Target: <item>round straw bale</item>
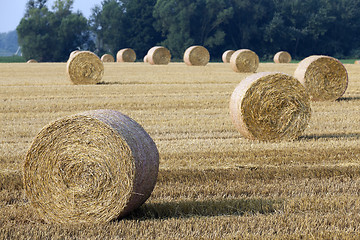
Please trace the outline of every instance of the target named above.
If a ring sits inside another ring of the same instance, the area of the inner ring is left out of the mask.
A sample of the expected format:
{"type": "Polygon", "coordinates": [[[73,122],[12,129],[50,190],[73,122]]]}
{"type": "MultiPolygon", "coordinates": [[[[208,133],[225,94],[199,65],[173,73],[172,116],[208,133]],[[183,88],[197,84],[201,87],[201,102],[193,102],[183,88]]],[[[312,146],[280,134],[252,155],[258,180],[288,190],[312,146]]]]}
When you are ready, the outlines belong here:
{"type": "Polygon", "coordinates": [[[356,64],[360,64],[360,60],[357,60],[353,63],[356,64]]]}
{"type": "Polygon", "coordinates": [[[148,56],[146,54],[143,59],[144,63],[148,63],[148,56]]]}
{"type": "Polygon", "coordinates": [[[117,62],[135,62],[136,58],[136,54],[134,50],[130,48],[126,48],[118,51],[117,56],[117,62]]]}
{"type": "Polygon", "coordinates": [[[184,54],[184,56],[183,58],[185,63],[189,66],[204,66],[208,63],[210,59],[210,55],[208,51],[205,47],[201,46],[192,46],[188,48],[187,48],[184,54]]]}
{"type": "Polygon", "coordinates": [[[45,126],[34,139],[25,157],[23,181],[26,195],[31,204],[45,221],[57,223],[97,223],[106,222],[125,216],[145,202],[151,194],[156,183],[159,165],[159,155],[156,145],[144,129],[135,121],[119,112],[112,110],[93,110],[60,119],[45,126]]]}
{"type": "Polygon", "coordinates": [[[171,57],[170,51],[166,48],[161,46],[155,46],[150,49],[147,54],[148,62],[153,65],[166,65],[170,63],[171,57]]]}
{"type": "Polygon", "coordinates": [[[67,74],[72,83],[77,85],[80,84],[94,84],[98,83],[102,79],[104,72],[104,68],[103,63],[98,56],[93,53],[89,51],[81,51],[76,53],[68,60],[67,65],[67,74]]]}
{"type": "Polygon", "coordinates": [[[26,62],[28,63],[38,63],[38,61],[34,59],[31,59],[26,62]]]}
{"type": "Polygon", "coordinates": [[[232,54],[236,51],[232,50],[228,50],[224,52],[222,56],[222,61],[225,63],[230,63],[230,61],[232,54]]]}
{"type": "Polygon", "coordinates": [[[291,59],[291,55],[288,52],[284,51],[279,51],[281,52],[278,52],[274,55],[274,59],[273,59],[275,63],[290,63],[292,58],[291,59]]]}
{"type": "Polygon", "coordinates": [[[230,63],[232,68],[235,72],[255,72],[257,69],[259,65],[259,59],[258,55],[254,52],[248,49],[240,49],[242,50],[238,50],[233,53],[230,59],[230,63]]]}
{"type": "Polygon", "coordinates": [[[319,55],[313,55],[302,60],[298,65],[297,69],[295,70],[294,77],[298,79],[305,87],[310,95],[310,99],[314,101],[330,101],[335,100],[341,97],[345,92],[347,88],[348,84],[348,76],[347,71],[343,64],[338,60],[332,57],[319,55]]]}
{"type": "Polygon", "coordinates": [[[311,116],[310,99],[303,85],[296,79],[289,75],[282,73],[261,72],[252,75],[241,81],[232,94],[230,102],[230,112],[234,126],[244,136],[249,139],[254,139],[266,141],[293,140],[300,136],[304,131],[308,125],[311,116]]]}
{"type": "Polygon", "coordinates": [[[76,53],[81,52],[79,50],[75,50],[71,52],[69,56],[69,59],[73,57],[76,53]]]}
{"type": "Polygon", "coordinates": [[[104,54],[101,58],[102,61],[105,62],[114,62],[115,61],[114,57],[110,54],[104,54]]]}

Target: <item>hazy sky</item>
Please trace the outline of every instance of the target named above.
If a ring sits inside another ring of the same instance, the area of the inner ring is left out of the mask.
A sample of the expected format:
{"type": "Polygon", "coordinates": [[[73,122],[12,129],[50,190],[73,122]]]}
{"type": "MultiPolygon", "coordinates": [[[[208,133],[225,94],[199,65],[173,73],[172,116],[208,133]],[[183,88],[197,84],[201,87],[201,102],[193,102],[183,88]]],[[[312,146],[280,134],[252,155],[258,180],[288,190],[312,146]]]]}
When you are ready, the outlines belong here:
{"type": "MultiPolygon", "coordinates": [[[[0,0],[0,33],[15,30],[20,21],[23,16],[25,11],[25,7],[28,0],[0,0]]],[[[100,5],[103,0],[74,0],[73,11],[80,10],[87,19],[91,14],[91,9],[96,5],[100,5]]],[[[51,6],[52,7],[55,0],[48,0],[47,4],[50,10],[52,10],[51,6]]]]}

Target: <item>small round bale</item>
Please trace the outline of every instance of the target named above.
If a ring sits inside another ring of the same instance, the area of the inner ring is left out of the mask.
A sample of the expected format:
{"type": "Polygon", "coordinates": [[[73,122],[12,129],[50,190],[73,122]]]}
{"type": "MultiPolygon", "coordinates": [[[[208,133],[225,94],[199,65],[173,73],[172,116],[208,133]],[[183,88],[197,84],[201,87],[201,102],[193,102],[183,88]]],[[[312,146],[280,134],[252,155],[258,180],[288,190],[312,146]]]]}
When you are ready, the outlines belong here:
{"type": "Polygon", "coordinates": [[[279,51],[281,52],[278,52],[274,55],[274,59],[273,59],[275,63],[290,63],[292,58],[291,59],[291,55],[288,52],[284,51],[279,51]]]}
{"type": "Polygon", "coordinates": [[[225,63],[230,63],[231,56],[232,56],[235,51],[233,50],[228,50],[224,52],[222,56],[222,61],[225,63]]]}
{"type": "Polygon", "coordinates": [[[332,57],[320,55],[313,55],[302,60],[298,65],[297,69],[295,70],[294,77],[298,79],[305,87],[309,93],[311,100],[316,101],[332,101],[337,99],[341,97],[345,92],[347,88],[348,84],[348,76],[347,71],[343,64],[338,60],[332,57]]]}
{"type": "Polygon", "coordinates": [[[105,54],[101,57],[101,61],[106,62],[114,62],[115,61],[114,57],[110,54],[105,54]]]}
{"type": "Polygon", "coordinates": [[[208,50],[205,47],[201,46],[192,46],[188,48],[187,48],[184,54],[184,55],[183,59],[186,65],[191,66],[203,66],[207,65],[210,59],[210,55],[208,50]]]}
{"type": "Polygon", "coordinates": [[[60,119],[49,124],[42,129],[34,139],[26,155],[23,169],[24,173],[23,182],[26,195],[32,205],[46,222],[57,223],[103,223],[125,216],[145,202],[151,194],[156,183],[159,165],[159,155],[156,145],[144,129],[135,121],[122,113],[112,110],[93,110],[60,119]]]}
{"type": "Polygon", "coordinates": [[[155,46],[150,49],[147,54],[148,62],[152,65],[165,65],[169,64],[171,60],[171,56],[170,52],[167,48],[160,46],[155,46]]]}
{"type": "Polygon", "coordinates": [[[233,53],[230,59],[230,64],[232,68],[235,72],[255,72],[257,69],[259,65],[259,59],[258,55],[254,52],[248,49],[240,49],[242,50],[238,50],[233,53]]]}
{"type": "Polygon", "coordinates": [[[116,57],[117,57],[117,62],[135,62],[136,58],[136,54],[134,50],[130,48],[127,48],[119,50],[116,57]]]}
{"type": "Polygon", "coordinates": [[[68,60],[67,65],[67,73],[68,77],[72,83],[76,85],[83,84],[96,84],[100,82],[103,76],[104,72],[104,67],[103,63],[97,55],[89,51],[81,51],[76,53],[68,60]]]}
{"type": "Polygon", "coordinates": [[[305,130],[308,125],[311,114],[310,99],[304,87],[298,80],[291,76],[283,73],[263,72],[251,75],[240,82],[233,92],[230,101],[230,112],[233,123],[235,127],[244,137],[254,140],[270,141],[291,140],[298,138],[305,130]]]}
{"type": "Polygon", "coordinates": [[[144,64],[145,63],[148,63],[148,56],[146,54],[143,59],[144,64]]]}
{"type": "Polygon", "coordinates": [[[31,59],[26,62],[28,63],[38,63],[38,61],[34,59],[31,59]]]}

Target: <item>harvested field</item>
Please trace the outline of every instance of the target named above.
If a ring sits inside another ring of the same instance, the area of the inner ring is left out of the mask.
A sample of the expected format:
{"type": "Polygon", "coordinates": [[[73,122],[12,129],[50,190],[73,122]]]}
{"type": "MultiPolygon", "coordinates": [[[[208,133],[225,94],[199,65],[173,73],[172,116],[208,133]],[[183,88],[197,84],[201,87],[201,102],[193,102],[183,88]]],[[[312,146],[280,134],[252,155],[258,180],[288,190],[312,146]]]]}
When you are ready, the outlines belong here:
{"type": "MultiPolygon", "coordinates": [[[[210,63],[201,68],[190,68],[181,62],[155,66],[144,63],[104,63],[105,73],[99,85],[72,85],[66,75],[66,63],[41,63],[37,64],[15,63],[10,64],[2,63],[0,67],[1,136],[0,145],[0,239],[169,239],[195,239],[254,238],[277,239],[322,238],[355,239],[360,237],[360,65],[345,64],[349,75],[349,84],[345,94],[335,102],[311,102],[312,113],[309,126],[297,141],[265,142],[248,140],[242,137],[232,124],[229,112],[229,103],[231,94],[240,81],[253,73],[236,73],[225,63],[210,63]],[[114,109],[127,115],[139,123],[156,143],[160,156],[160,166],[158,180],[153,193],[145,204],[125,218],[106,224],[61,225],[45,223],[31,206],[25,196],[22,181],[22,170],[25,154],[33,139],[45,125],[59,118],[93,109],[114,109]]],[[[256,72],[279,71],[292,75],[298,64],[261,63],[256,72]]]]}

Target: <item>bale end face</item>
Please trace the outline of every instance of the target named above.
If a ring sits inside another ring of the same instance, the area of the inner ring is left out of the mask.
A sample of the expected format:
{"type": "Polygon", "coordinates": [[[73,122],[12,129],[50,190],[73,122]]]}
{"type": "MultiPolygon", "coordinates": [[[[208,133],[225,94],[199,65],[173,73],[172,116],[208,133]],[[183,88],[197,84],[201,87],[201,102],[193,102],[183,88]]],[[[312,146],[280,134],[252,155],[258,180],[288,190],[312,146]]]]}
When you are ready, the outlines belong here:
{"type": "Polygon", "coordinates": [[[147,56],[148,62],[152,65],[165,65],[169,64],[171,60],[171,56],[170,52],[167,48],[160,46],[155,46],[148,51],[147,56]]]}
{"type": "Polygon", "coordinates": [[[136,54],[134,50],[130,48],[124,48],[126,49],[121,49],[117,54],[117,62],[135,62],[136,58],[136,54]]]}
{"type": "Polygon", "coordinates": [[[114,62],[115,60],[113,56],[109,54],[105,54],[101,57],[101,61],[104,62],[114,62]]]}
{"type": "Polygon", "coordinates": [[[48,222],[59,223],[98,223],[107,222],[119,217],[123,217],[146,201],[155,186],[159,164],[159,155],[155,144],[142,127],[130,118],[118,112],[110,110],[95,110],[60,119],[44,127],[34,140],[26,155],[24,166],[24,184],[25,192],[32,206],[37,209],[43,219],[48,222]]]}
{"type": "Polygon", "coordinates": [[[203,66],[207,65],[210,59],[210,55],[208,51],[205,47],[201,46],[192,46],[187,49],[184,54],[184,61],[186,65],[191,66],[203,66]]]}
{"type": "Polygon", "coordinates": [[[246,49],[240,49],[242,50],[235,51],[232,55],[230,59],[230,64],[232,68],[235,72],[256,72],[257,69],[259,65],[259,59],[258,55],[254,52],[250,50],[246,49]]]}
{"type": "Polygon", "coordinates": [[[83,84],[96,84],[100,82],[103,76],[104,72],[104,67],[103,63],[98,56],[93,53],[89,51],[79,51],[70,58],[67,63],[67,73],[68,77],[72,83],[76,85],[83,84]]]}
{"type": "Polygon", "coordinates": [[[269,141],[292,140],[298,138],[305,130],[308,125],[311,114],[310,101],[305,89],[298,80],[286,74],[280,73],[265,73],[254,74],[241,81],[232,94],[230,102],[230,112],[233,123],[237,130],[245,137],[249,139],[255,139],[263,141],[269,141]]]}
{"type": "Polygon", "coordinates": [[[274,60],[275,63],[290,63],[292,58],[291,59],[291,55],[287,52],[285,51],[281,51],[277,53],[276,53],[273,60],[274,60]]]}
{"type": "Polygon", "coordinates": [[[345,92],[347,88],[348,84],[348,76],[347,71],[344,65],[338,60],[332,57],[320,55],[314,55],[304,59],[299,63],[297,68],[294,73],[294,77],[298,79],[305,87],[309,93],[311,100],[316,101],[333,101],[341,97],[345,92]]]}
{"type": "Polygon", "coordinates": [[[225,63],[230,63],[230,61],[232,54],[236,51],[232,50],[228,50],[224,52],[222,56],[222,61],[225,63]]]}

